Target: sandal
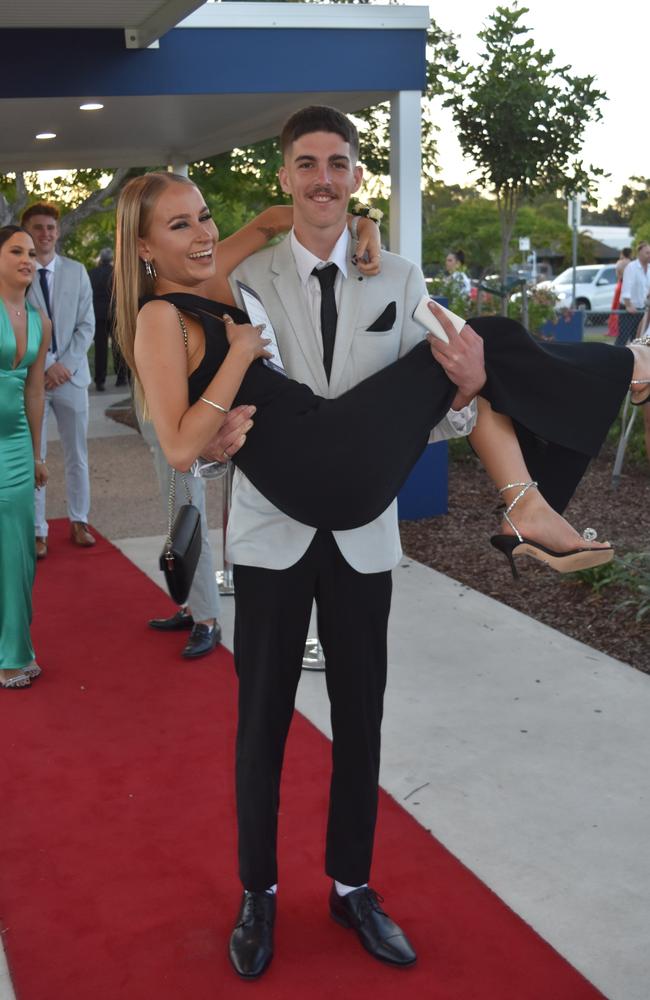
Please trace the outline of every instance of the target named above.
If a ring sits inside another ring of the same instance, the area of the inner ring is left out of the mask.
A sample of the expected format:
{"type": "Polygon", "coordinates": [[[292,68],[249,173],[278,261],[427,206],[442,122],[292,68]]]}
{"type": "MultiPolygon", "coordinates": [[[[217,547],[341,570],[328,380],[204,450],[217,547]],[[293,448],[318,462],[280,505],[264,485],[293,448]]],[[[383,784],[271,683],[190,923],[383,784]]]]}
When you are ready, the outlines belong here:
{"type": "MultiPolygon", "coordinates": [[[[631,394],[634,390],[631,387],[638,385],[643,385],[647,386],[647,390],[635,399],[631,395],[630,399],[633,405],[638,406],[646,404],[650,402],[650,379],[631,379],[630,388],[631,394]]],[[[640,345],[650,347],[650,335],[644,333],[644,335],[632,341],[632,344],[640,345]]]]}
{"type": "MultiPolygon", "coordinates": [[[[565,552],[557,552],[537,541],[522,536],[509,516],[516,505],[531,487],[537,487],[537,483],[532,481],[527,483],[511,483],[499,490],[500,494],[515,487],[523,487],[502,515],[515,533],[514,537],[510,535],[500,534],[491,537],[490,542],[498,550],[504,554],[509,561],[513,577],[518,580],[519,576],[513,557],[520,555],[529,555],[546,564],[560,573],[572,572],[591,568],[608,563],[613,559],[614,551],[611,545],[603,548],[581,547],[572,549],[565,552]]],[[[586,542],[593,542],[597,536],[595,530],[588,527],[583,533],[583,537],[586,542]]]]}
{"type": "Polygon", "coordinates": [[[43,671],[34,659],[30,664],[23,668],[22,667],[22,672],[30,681],[40,676],[43,671]]]}
{"type": "Polygon", "coordinates": [[[0,679],[0,686],[4,688],[26,688],[31,686],[30,678],[22,671],[21,671],[16,674],[5,681],[5,680],[0,679]]]}

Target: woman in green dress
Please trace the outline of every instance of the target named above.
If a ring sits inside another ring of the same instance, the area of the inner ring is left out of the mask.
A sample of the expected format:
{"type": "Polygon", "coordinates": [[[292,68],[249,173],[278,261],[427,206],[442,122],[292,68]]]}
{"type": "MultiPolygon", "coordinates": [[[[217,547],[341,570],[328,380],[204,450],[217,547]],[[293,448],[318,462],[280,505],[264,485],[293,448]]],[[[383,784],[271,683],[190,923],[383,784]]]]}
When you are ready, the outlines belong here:
{"type": "Polygon", "coordinates": [[[31,235],[18,226],[0,227],[0,686],[7,688],[26,688],[41,671],[35,660],[30,633],[32,610],[32,589],[35,571],[34,518],[34,486],[43,487],[47,480],[47,470],[40,458],[41,432],[44,398],[44,363],[51,335],[50,320],[25,301],[25,294],[35,275],[36,255],[31,235]]]}

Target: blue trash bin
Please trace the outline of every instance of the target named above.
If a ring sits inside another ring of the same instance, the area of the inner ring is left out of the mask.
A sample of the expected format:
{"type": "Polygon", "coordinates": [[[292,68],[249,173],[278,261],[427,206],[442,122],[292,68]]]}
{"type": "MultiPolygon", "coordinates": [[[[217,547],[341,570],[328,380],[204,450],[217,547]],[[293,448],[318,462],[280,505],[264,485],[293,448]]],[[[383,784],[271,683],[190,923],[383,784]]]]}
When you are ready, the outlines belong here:
{"type": "Polygon", "coordinates": [[[580,310],[565,310],[556,316],[557,318],[546,322],[541,328],[541,334],[545,337],[549,337],[559,343],[579,342],[583,341],[584,323],[584,312],[580,310]]]}
{"type": "Polygon", "coordinates": [[[446,441],[427,445],[398,496],[398,519],[403,520],[411,520],[436,516],[448,513],[448,446],[446,441]]]}

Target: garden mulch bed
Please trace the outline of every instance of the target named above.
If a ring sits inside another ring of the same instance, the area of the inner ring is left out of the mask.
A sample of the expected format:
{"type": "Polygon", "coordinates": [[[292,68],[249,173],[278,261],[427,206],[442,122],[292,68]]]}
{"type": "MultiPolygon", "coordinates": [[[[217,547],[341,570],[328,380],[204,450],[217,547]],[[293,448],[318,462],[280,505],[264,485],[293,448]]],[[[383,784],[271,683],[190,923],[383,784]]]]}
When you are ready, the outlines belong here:
{"type": "MultiPolygon", "coordinates": [[[[499,521],[494,512],[497,500],[493,487],[472,452],[456,447],[449,469],[449,516],[400,523],[403,547],[407,555],[566,634],[650,674],[650,615],[636,623],[634,610],[618,607],[630,592],[619,584],[611,584],[596,591],[574,574],[560,575],[528,557],[517,560],[521,580],[513,581],[506,559],[489,545],[489,536],[497,532],[499,521]]],[[[597,528],[599,538],[614,543],[619,554],[650,550],[650,464],[626,464],[618,490],[610,487],[614,452],[608,445],[589,469],[565,514],[579,531],[588,526],[597,528]]]]}

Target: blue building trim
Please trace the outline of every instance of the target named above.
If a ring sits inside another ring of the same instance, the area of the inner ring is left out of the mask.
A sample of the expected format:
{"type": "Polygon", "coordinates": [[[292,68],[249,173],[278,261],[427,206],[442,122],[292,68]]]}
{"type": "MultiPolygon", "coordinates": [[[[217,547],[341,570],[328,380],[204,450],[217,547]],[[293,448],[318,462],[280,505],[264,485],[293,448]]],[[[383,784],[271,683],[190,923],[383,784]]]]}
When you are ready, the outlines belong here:
{"type": "Polygon", "coordinates": [[[90,95],[105,96],[129,96],[249,93],[297,93],[313,91],[379,91],[424,90],[426,83],[426,32],[414,30],[286,29],[249,29],[186,28],[171,30],[161,40],[159,49],[126,50],[123,32],[111,30],[55,30],[7,29],[0,32],[0,50],[3,54],[1,98],[8,99],[90,95]]]}

